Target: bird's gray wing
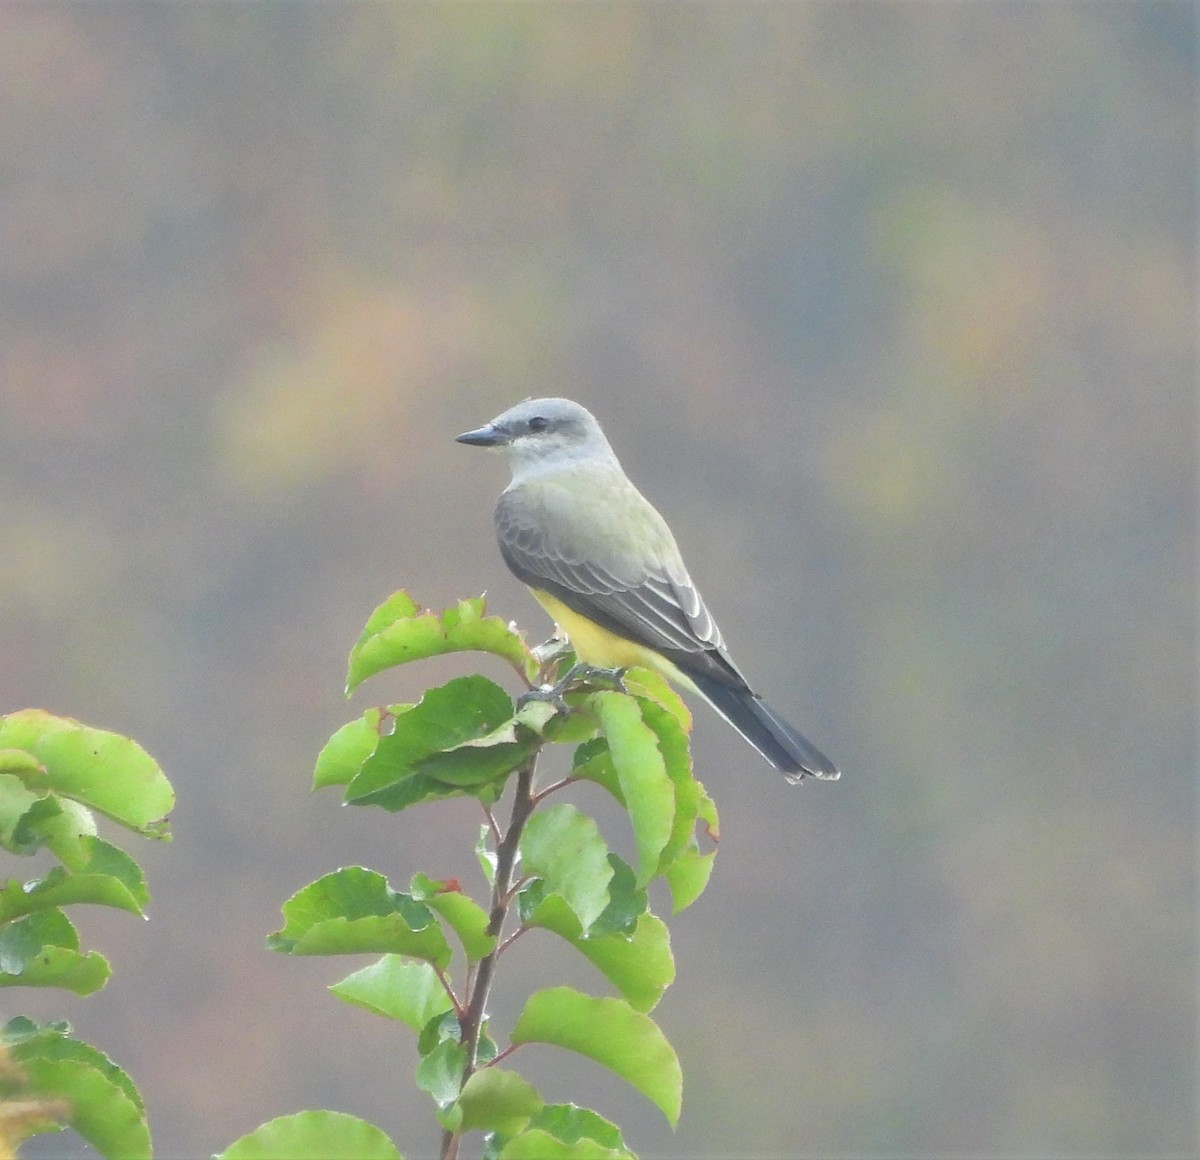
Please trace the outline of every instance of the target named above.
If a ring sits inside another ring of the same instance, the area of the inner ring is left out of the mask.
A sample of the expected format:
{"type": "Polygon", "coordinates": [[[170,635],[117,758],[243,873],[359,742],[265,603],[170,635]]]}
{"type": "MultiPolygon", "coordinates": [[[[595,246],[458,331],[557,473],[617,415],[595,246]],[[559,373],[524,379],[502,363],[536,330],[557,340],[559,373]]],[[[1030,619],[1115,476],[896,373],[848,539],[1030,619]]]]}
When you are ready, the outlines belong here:
{"type": "Polygon", "coordinates": [[[614,633],[660,652],[686,672],[698,671],[727,685],[745,688],[745,681],[725,652],[719,630],[687,572],[670,531],[660,515],[625,478],[602,474],[581,481],[529,483],[503,492],[494,516],[501,553],[512,572],[530,587],[545,590],[574,611],[614,633]]]}

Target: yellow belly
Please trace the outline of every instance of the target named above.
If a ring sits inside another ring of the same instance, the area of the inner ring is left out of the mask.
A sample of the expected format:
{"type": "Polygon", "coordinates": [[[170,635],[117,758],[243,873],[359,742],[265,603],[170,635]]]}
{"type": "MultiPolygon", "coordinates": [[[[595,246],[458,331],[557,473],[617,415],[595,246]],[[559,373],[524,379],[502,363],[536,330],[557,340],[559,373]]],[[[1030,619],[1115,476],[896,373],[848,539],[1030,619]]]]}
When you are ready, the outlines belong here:
{"type": "Polygon", "coordinates": [[[620,636],[576,613],[555,597],[545,591],[531,588],[531,592],[556,623],[569,640],[578,659],[596,668],[631,668],[641,666],[657,672],[678,685],[694,691],[694,684],[674,664],[650,648],[620,636]]]}

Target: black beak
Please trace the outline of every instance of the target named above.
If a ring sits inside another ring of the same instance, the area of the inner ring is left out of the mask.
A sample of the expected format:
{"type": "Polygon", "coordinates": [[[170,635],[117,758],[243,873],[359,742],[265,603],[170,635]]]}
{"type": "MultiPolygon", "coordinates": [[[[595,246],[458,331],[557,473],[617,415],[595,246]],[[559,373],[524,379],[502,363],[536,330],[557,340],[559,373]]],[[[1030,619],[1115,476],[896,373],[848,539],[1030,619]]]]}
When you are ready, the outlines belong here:
{"type": "Polygon", "coordinates": [[[493,447],[504,441],[502,433],[494,426],[490,424],[481,428],[463,433],[457,436],[455,441],[472,446],[493,447]]]}

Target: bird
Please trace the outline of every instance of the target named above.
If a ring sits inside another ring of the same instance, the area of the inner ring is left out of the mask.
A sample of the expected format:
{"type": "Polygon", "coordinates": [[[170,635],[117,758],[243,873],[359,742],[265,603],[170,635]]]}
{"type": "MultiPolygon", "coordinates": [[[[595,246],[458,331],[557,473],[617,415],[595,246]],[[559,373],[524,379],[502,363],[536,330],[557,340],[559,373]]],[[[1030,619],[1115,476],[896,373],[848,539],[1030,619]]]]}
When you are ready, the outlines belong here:
{"type": "Polygon", "coordinates": [[[477,429],[456,436],[457,443],[502,451],[511,469],[511,480],[496,502],[494,522],[502,558],[559,627],[580,662],[594,669],[622,671],[639,665],[657,671],[674,684],[703,698],[751,745],[793,784],[806,778],[837,780],[839,769],[753,690],[730,656],[721,633],[689,573],[675,539],[664,518],[628,478],[598,421],[583,405],[566,398],[525,399],[477,429]]]}

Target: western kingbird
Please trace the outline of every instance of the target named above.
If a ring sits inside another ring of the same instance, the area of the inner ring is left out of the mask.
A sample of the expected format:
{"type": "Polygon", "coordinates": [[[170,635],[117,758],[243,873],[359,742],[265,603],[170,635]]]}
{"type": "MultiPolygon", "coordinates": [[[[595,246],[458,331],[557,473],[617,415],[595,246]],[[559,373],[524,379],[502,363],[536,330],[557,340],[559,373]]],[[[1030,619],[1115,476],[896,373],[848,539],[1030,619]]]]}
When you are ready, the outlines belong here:
{"type": "Polygon", "coordinates": [[[512,469],[512,480],[498,500],[494,519],[501,552],[511,571],[525,583],[566,636],[579,660],[590,666],[612,670],[644,665],[703,697],[790,782],[810,776],[831,781],[841,775],[833,764],[754,693],[726,651],[720,632],[690,577],[668,524],[627,477],[596,419],[582,406],[564,398],[524,400],[483,427],[457,436],[457,442],[503,450],[512,469]]]}

